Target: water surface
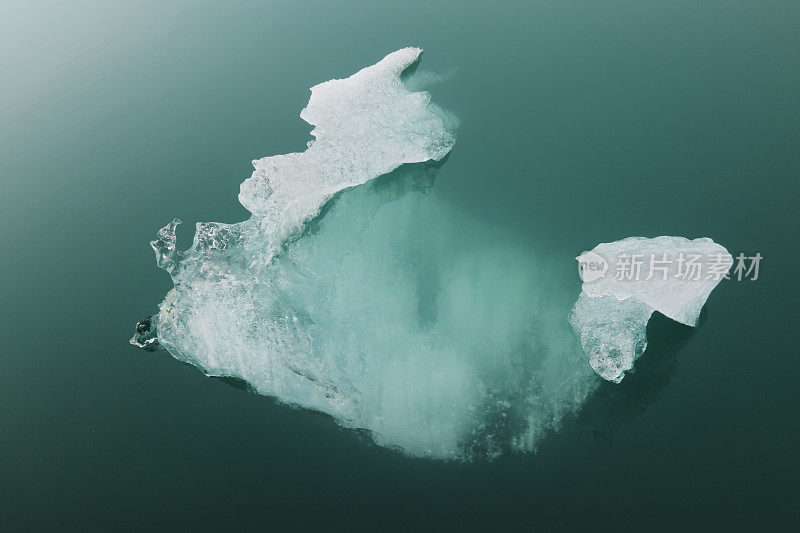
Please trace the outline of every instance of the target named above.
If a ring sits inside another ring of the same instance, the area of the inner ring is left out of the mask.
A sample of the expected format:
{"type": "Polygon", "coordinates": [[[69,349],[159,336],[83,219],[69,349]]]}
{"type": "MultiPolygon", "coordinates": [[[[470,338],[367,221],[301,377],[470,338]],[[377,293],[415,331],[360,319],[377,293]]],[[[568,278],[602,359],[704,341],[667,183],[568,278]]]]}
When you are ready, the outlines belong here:
{"type": "Polygon", "coordinates": [[[0,102],[0,259],[3,348],[0,352],[0,523],[5,529],[93,529],[119,527],[261,529],[305,525],[358,526],[639,528],[785,526],[795,519],[798,366],[791,318],[796,307],[794,277],[800,134],[798,8],[786,2],[611,1],[589,5],[569,1],[486,4],[404,2],[393,5],[306,3],[80,3],[58,6],[17,2],[5,7],[0,22],[3,81],[0,102]],[[304,149],[309,127],[297,117],[314,83],[344,76],[407,44],[425,47],[424,68],[453,75],[433,88],[436,102],[460,115],[459,141],[434,186],[438,198],[523,244],[545,250],[573,270],[573,257],[597,243],[634,235],[710,236],[736,254],[760,252],[765,258],[758,282],[725,282],[713,293],[697,331],[660,319],[650,324],[651,349],[622,387],[606,384],[562,430],[543,441],[536,455],[513,454],[491,462],[457,464],[412,460],[339,428],[323,416],[289,408],[207,377],[162,353],[145,353],[127,345],[132,323],[150,313],[171,284],[155,266],[147,242],[169,219],[239,221],[248,215],[235,198],[254,158],[304,149]]]}

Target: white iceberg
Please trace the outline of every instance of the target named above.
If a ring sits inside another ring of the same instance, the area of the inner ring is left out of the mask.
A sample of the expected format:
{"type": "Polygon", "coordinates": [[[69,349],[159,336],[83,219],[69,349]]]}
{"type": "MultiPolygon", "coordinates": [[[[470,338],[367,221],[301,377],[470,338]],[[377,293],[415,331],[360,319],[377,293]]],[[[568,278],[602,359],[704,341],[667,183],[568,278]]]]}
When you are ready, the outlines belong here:
{"type": "Polygon", "coordinates": [[[423,50],[418,48],[405,48],[392,53],[376,64],[365,68],[345,79],[330,80],[312,87],[310,100],[299,116],[314,127],[310,134],[315,138],[304,152],[266,157],[253,162],[255,169],[251,177],[242,183],[239,198],[240,203],[258,218],[262,229],[276,245],[292,235],[308,218],[317,214],[321,206],[335,194],[392,171],[401,165],[442,160],[454,146],[457,122],[455,118],[430,102],[429,92],[408,90],[401,77],[404,72],[415,67],[423,50]]]}
{"type": "Polygon", "coordinates": [[[327,413],[343,426],[367,430],[380,445],[399,448],[409,455],[442,458],[496,455],[506,450],[532,450],[547,432],[557,427],[565,415],[578,409],[599,381],[586,364],[577,341],[565,318],[571,304],[571,272],[565,272],[559,259],[548,262],[424,193],[455,141],[455,119],[430,102],[428,93],[412,91],[403,81],[422,51],[407,47],[348,78],[316,85],[302,117],[314,125],[314,139],[305,152],[259,159],[252,176],[242,184],[239,199],[254,215],[239,224],[199,223],[191,249],[177,251],[174,221],[162,229],[153,244],[158,264],[170,273],[175,284],[154,316],[140,323],[132,342],[145,348],[163,347],[176,358],[200,368],[205,374],[244,380],[255,391],[290,404],[327,413]]]}
{"type": "Polygon", "coordinates": [[[724,277],[733,263],[733,259],[726,249],[709,238],[687,239],[682,237],[662,236],[654,238],[632,237],[609,243],[603,243],[578,257],[583,282],[581,294],[570,315],[570,322],[580,338],[582,346],[593,369],[606,380],[620,382],[626,371],[632,370],[634,361],[646,348],[646,325],[653,312],[657,311],[678,322],[692,327],[696,326],[702,309],[711,292],[724,277]]]}

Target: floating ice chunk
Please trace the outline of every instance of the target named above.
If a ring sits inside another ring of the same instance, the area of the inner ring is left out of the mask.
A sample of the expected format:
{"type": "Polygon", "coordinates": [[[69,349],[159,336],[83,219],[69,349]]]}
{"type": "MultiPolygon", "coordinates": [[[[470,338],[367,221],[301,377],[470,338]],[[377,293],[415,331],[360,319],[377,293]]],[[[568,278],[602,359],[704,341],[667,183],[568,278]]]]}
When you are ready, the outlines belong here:
{"type": "Polygon", "coordinates": [[[242,205],[264,221],[263,227],[273,244],[281,242],[302,226],[303,221],[317,214],[324,202],[340,191],[361,184],[393,170],[403,164],[442,160],[455,144],[456,119],[430,102],[430,95],[425,91],[411,92],[404,83],[400,75],[417,65],[422,49],[410,47],[393,52],[376,64],[361,70],[348,78],[331,80],[312,87],[310,100],[299,116],[314,127],[310,134],[315,137],[305,152],[267,157],[253,162],[255,169],[251,177],[241,184],[239,199],[242,205]]]}
{"type": "Polygon", "coordinates": [[[258,393],[331,415],[342,426],[367,430],[380,445],[398,447],[414,457],[461,458],[473,455],[495,455],[505,450],[530,450],[569,413],[576,411],[599,381],[586,364],[574,335],[564,319],[572,303],[563,269],[518,246],[499,242],[498,236],[425,194],[455,139],[456,120],[430,102],[427,93],[412,91],[403,80],[419,59],[420,49],[407,47],[346,79],[316,85],[302,117],[314,126],[315,139],[304,152],[255,160],[255,172],[241,185],[240,201],[254,215],[238,224],[198,223],[192,247],[184,251],[176,250],[176,220],[164,227],[152,243],[159,266],[170,273],[174,283],[156,315],[140,322],[131,342],[148,350],[160,345],[176,358],[200,368],[206,375],[232,377],[245,381],[258,393]]]}
{"type": "Polygon", "coordinates": [[[652,312],[657,311],[678,322],[696,327],[703,305],[712,291],[731,267],[733,259],[726,249],[709,238],[688,239],[681,237],[662,236],[654,238],[631,237],[618,241],[600,244],[577,258],[583,282],[581,294],[568,319],[579,336],[593,369],[605,379],[619,383],[647,345],[645,329],[652,312]]]}

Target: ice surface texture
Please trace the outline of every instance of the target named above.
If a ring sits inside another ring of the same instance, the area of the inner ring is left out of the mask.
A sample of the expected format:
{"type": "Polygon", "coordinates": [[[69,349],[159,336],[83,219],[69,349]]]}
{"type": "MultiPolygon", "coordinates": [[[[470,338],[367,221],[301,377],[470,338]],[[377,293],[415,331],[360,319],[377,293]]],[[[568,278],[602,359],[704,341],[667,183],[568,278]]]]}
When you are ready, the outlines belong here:
{"type": "Polygon", "coordinates": [[[603,243],[577,258],[582,264],[602,263],[606,266],[597,276],[585,275],[581,294],[570,315],[570,322],[579,336],[592,368],[605,379],[619,383],[633,366],[634,361],[646,348],[646,325],[653,312],[657,311],[674,320],[689,326],[696,326],[703,306],[711,292],[726,274],[734,260],[725,248],[708,238],[690,240],[682,237],[662,236],[655,238],[632,237],[610,243],[603,243]]]}
{"type": "Polygon", "coordinates": [[[428,92],[410,92],[404,84],[400,75],[418,62],[422,49],[406,48],[390,54],[377,64],[363,69],[346,79],[328,81],[312,87],[309,103],[299,116],[315,127],[310,134],[315,137],[305,152],[267,157],[253,162],[255,170],[250,178],[242,183],[239,199],[243,206],[263,220],[263,229],[274,242],[281,242],[311,216],[316,214],[323,203],[334,194],[387,173],[404,164],[440,160],[449,153],[455,142],[455,120],[431,103],[428,92]]]}
{"type": "Polygon", "coordinates": [[[441,163],[454,145],[456,120],[430,102],[428,93],[411,91],[404,82],[422,50],[407,47],[348,78],[317,84],[301,117],[315,126],[307,151],[255,160],[253,176],[242,184],[239,200],[254,215],[239,224],[199,223],[191,249],[177,251],[174,221],[162,229],[153,244],[159,266],[170,272],[175,284],[150,322],[141,324],[132,342],[151,347],[154,338],[176,358],[196,366],[209,375],[242,378],[258,392],[295,405],[328,413],[342,426],[368,430],[378,444],[398,448],[415,457],[454,458],[498,454],[505,450],[533,450],[542,436],[578,407],[600,381],[594,376],[567,321],[574,274],[478,224],[426,193],[441,163]]]}

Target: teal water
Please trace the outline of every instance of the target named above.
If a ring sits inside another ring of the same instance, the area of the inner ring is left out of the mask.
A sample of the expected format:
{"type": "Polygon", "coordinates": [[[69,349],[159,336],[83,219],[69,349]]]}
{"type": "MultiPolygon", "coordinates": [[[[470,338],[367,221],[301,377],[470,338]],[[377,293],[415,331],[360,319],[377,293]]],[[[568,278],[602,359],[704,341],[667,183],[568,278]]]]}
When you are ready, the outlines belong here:
{"type": "Polygon", "coordinates": [[[0,382],[0,523],[4,529],[204,528],[261,529],[325,525],[337,527],[420,526],[630,529],[789,527],[795,519],[798,440],[794,312],[800,121],[798,9],[786,2],[650,2],[465,4],[234,4],[7,5],[0,20],[3,75],[0,104],[0,259],[3,343],[0,382]],[[436,102],[460,116],[459,142],[433,185],[438,198],[522,244],[564,259],[564,269],[574,269],[573,257],[597,243],[634,235],[710,236],[736,254],[760,252],[765,258],[759,281],[723,283],[713,294],[697,331],[664,320],[650,323],[650,350],[622,386],[606,385],[533,455],[510,454],[491,462],[459,464],[414,460],[381,448],[316,414],[295,410],[206,377],[160,352],[146,353],[126,345],[134,322],[152,311],[171,283],[155,266],[147,241],[175,215],[190,224],[199,220],[240,221],[248,215],[235,198],[254,158],[304,149],[309,127],[298,118],[312,84],[353,72],[408,44],[426,48],[424,67],[450,76],[432,88],[436,102]]]}

